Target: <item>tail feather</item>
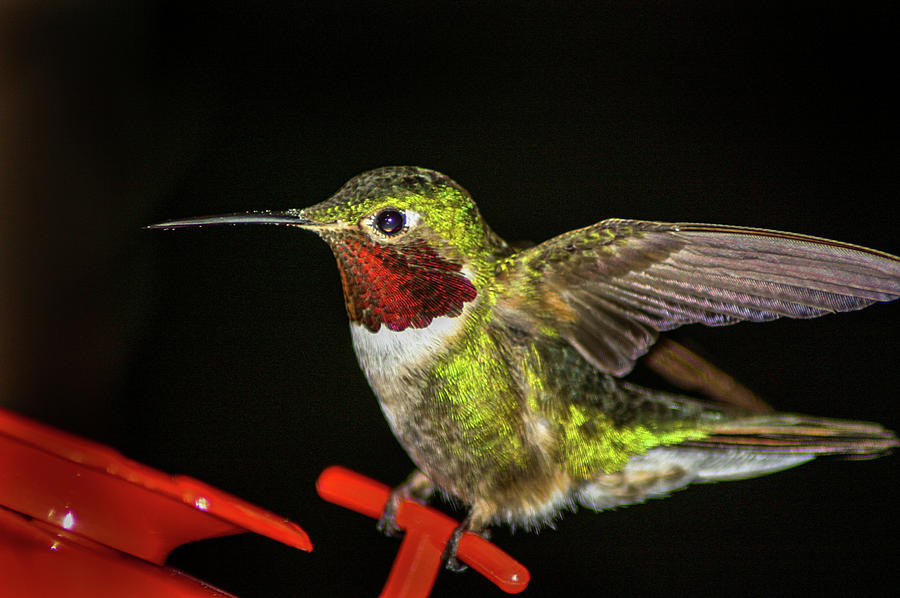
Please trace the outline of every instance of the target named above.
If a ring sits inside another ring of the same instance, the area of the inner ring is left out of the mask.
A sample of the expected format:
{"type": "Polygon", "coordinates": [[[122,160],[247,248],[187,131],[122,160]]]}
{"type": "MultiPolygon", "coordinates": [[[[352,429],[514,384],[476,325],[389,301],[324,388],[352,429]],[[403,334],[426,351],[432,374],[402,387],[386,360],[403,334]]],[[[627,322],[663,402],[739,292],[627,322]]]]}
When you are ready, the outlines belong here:
{"type": "Polygon", "coordinates": [[[708,448],[735,448],[770,453],[791,453],[813,455],[829,455],[878,456],[900,445],[895,434],[877,424],[864,422],[839,420],[786,414],[775,414],[741,419],[711,427],[711,436],[704,439],[685,443],[686,445],[708,448]]]}
{"type": "Polygon", "coordinates": [[[772,414],[747,417],[713,425],[707,438],[654,448],[643,454],[633,456],[623,471],[598,476],[582,485],[575,497],[582,505],[598,510],[639,503],[651,498],[659,498],[693,483],[739,480],[770,474],[805,463],[819,456],[844,455],[855,458],[871,458],[879,456],[900,445],[895,434],[876,424],[784,414],[772,414]]]}

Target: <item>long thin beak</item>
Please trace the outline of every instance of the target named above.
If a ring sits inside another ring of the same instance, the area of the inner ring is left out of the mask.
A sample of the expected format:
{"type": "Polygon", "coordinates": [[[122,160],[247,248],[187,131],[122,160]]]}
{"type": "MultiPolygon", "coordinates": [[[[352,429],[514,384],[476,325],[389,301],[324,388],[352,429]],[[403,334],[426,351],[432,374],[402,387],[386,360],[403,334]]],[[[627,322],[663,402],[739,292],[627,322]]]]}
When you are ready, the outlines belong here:
{"type": "Polygon", "coordinates": [[[259,224],[296,226],[310,229],[328,225],[323,223],[301,218],[296,214],[287,212],[264,211],[260,212],[241,213],[199,217],[168,221],[147,226],[146,229],[170,229],[216,225],[259,224]]]}

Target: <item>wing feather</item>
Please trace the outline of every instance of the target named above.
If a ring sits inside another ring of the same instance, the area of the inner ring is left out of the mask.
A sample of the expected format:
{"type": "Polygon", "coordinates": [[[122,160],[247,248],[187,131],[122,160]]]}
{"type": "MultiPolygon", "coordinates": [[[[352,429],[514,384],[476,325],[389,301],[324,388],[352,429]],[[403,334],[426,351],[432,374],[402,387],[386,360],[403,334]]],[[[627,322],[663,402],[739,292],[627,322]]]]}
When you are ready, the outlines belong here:
{"type": "Polygon", "coordinates": [[[691,323],[719,326],[744,321],[763,322],[781,317],[810,318],[830,313],[860,309],[876,302],[891,301],[900,296],[900,258],[880,251],[810,236],[760,229],[689,223],[668,223],[612,219],[568,233],[516,254],[500,273],[501,284],[511,290],[499,299],[500,314],[533,331],[556,330],[599,369],[618,375],[625,375],[658,338],[658,333],[691,323]]]}

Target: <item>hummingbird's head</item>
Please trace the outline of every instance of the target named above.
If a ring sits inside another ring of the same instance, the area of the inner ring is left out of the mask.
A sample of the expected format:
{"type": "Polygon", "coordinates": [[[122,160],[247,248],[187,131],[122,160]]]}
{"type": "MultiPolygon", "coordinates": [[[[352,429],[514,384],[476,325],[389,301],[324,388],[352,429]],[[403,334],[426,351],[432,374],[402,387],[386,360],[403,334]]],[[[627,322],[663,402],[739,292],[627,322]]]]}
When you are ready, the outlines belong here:
{"type": "Polygon", "coordinates": [[[427,327],[435,317],[456,317],[489,284],[497,259],[510,253],[506,243],[492,232],[483,219],[467,191],[445,175],[424,168],[402,166],[376,169],[354,177],[328,200],[304,209],[195,218],[161,223],[150,228],[171,228],[225,224],[274,224],[300,227],[317,233],[332,248],[340,270],[349,318],[374,332],[384,326],[391,330],[427,327]]]}
{"type": "Polygon", "coordinates": [[[414,167],[386,167],[364,173],[350,180],[328,200],[297,212],[305,227],[319,234],[331,247],[340,269],[347,311],[351,319],[376,332],[382,325],[392,330],[427,327],[436,316],[460,316],[466,303],[473,301],[490,278],[496,259],[508,252],[506,244],[489,229],[468,192],[448,177],[435,171],[414,167]]]}

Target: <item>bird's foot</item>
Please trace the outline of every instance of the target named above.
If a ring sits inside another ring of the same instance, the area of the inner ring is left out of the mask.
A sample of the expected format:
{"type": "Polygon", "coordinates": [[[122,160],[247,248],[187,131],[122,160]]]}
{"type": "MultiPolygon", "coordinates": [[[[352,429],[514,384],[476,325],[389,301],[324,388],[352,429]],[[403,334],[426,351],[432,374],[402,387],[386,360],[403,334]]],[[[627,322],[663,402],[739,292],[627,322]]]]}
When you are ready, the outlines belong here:
{"type": "Polygon", "coordinates": [[[391,494],[386,504],[383,512],[377,524],[378,531],[389,537],[396,537],[400,535],[401,530],[396,524],[396,515],[400,502],[406,498],[406,495],[401,493],[396,489],[391,494]]]}
{"type": "Polygon", "coordinates": [[[457,573],[465,571],[468,567],[464,565],[458,560],[457,555],[460,540],[463,534],[467,531],[468,525],[468,520],[466,520],[453,531],[443,552],[442,558],[446,569],[457,573]]]}
{"type": "Polygon", "coordinates": [[[486,539],[490,538],[490,529],[474,529],[472,523],[471,517],[467,517],[452,533],[444,550],[442,558],[446,569],[455,572],[464,572],[468,567],[462,564],[457,557],[457,553],[459,548],[459,543],[465,533],[470,532],[476,533],[486,539]]]}
{"type": "Polygon", "coordinates": [[[430,480],[421,471],[415,470],[404,483],[394,489],[388,499],[382,515],[377,524],[377,529],[382,533],[391,537],[398,537],[402,530],[396,525],[396,517],[399,506],[403,500],[412,499],[424,503],[433,491],[434,487],[430,480]]]}

